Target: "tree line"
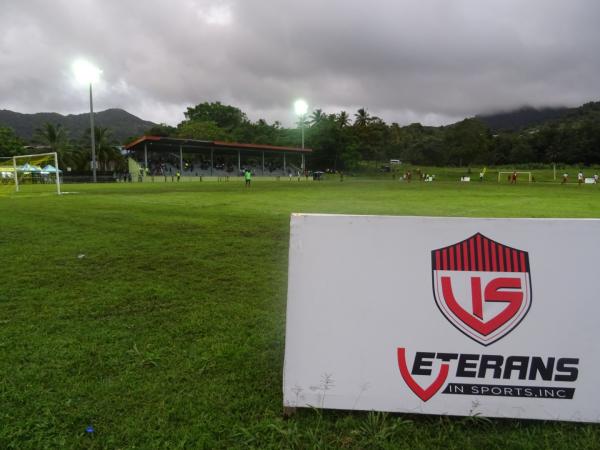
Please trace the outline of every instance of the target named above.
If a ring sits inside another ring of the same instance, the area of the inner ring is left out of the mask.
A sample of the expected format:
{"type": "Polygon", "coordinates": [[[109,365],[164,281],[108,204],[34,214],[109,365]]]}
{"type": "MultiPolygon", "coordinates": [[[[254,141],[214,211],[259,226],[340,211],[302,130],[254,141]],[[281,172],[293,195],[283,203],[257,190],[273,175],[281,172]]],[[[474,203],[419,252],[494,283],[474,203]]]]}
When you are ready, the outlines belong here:
{"type": "Polygon", "coordinates": [[[372,161],[376,163],[397,159],[419,165],[449,166],[531,164],[549,164],[554,163],[590,165],[600,163],[600,102],[587,104],[570,112],[566,117],[517,131],[495,132],[478,118],[468,118],[451,125],[434,127],[416,123],[404,126],[394,123],[389,124],[361,107],[353,115],[345,111],[329,114],[317,109],[298,122],[294,128],[285,128],[278,121],[270,124],[263,120],[250,121],[244,112],[235,106],[206,102],[187,108],[184,120],[176,128],[162,124],[149,130],[149,134],[165,136],[300,147],[300,129],[304,126],[306,147],[314,149],[309,162],[313,168],[351,170],[361,161],[372,161]]]}
{"type": "MultiPolygon", "coordinates": [[[[301,129],[304,128],[306,147],[314,149],[308,167],[315,169],[354,170],[361,161],[371,161],[376,164],[394,159],[421,165],[446,166],[493,165],[551,163],[580,164],[587,165],[600,163],[600,102],[590,103],[575,109],[566,117],[522,130],[510,132],[495,132],[477,118],[468,118],[451,125],[434,127],[416,123],[404,126],[394,123],[388,124],[362,107],[352,114],[345,111],[329,114],[318,108],[304,117],[292,128],[286,128],[279,122],[269,123],[262,119],[252,122],[240,108],[218,102],[204,102],[186,109],[184,120],[175,127],[162,124],[149,128],[145,134],[174,137],[299,147],[301,140],[301,129]]],[[[46,123],[36,134],[33,142],[59,154],[62,166],[83,170],[90,162],[89,131],[79,139],[71,139],[63,126],[46,123]]],[[[102,170],[113,170],[124,165],[124,160],[108,128],[96,127],[95,132],[97,157],[102,170]]],[[[0,156],[10,156],[24,152],[23,143],[10,128],[0,127],[0,156]]]]}

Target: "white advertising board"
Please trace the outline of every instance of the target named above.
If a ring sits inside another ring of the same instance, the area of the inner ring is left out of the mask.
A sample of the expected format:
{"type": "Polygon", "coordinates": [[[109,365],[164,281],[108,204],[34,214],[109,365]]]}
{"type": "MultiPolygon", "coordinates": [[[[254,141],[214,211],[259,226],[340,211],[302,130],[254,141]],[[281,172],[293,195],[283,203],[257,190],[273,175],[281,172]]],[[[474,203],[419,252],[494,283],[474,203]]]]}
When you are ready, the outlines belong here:
{"type": "Polygon", "coordinates": [[[600,422],[600,351],[600,297],[598,285],[600,246],[600,220],[540,219],[482,219],[317,215],[293,214],[291,222],[289,273],[284,374],[284,406],[417,413],[600,422]]]}

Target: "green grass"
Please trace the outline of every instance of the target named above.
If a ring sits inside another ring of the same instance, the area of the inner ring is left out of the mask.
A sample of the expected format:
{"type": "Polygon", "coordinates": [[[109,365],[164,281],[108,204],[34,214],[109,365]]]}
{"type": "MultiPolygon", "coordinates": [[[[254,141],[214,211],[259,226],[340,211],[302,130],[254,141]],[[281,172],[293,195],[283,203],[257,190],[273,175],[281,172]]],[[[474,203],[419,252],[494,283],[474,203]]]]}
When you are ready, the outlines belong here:
{"type": "Polygon", "coordinates": [[[48,194],[4,195],[0,201],[0,449],[83,448],[599,448],[600,428],[593,425],[378,414],[374,413],[303,410],[289,420],[282,419],[282,371],[284,342],[289,216],[291,212],[496,217],[600,217],[600,189],[595,186],[460,184],[410,184],[352,179],[342,183],[255,182],[250,190],[237,181],[217,183],[70,185],[65,189],[79,193],[60,197],[48,194]],[[93,425],[95,433],[86,435],[86,426],[93,425]]]}

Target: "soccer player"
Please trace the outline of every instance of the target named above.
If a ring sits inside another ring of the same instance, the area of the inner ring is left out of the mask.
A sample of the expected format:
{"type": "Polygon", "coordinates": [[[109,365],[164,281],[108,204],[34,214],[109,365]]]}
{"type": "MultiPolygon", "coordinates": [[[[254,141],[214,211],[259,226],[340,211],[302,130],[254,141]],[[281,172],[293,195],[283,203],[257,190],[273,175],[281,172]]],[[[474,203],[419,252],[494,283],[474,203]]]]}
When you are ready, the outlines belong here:
{"type": "Polygon", "coordinates": [[[581,186],[579,185],[583,184],[584,178],[584,176],[582,172],[580,171],[578,174],[578,185],[581,186]]]}
{"type": "Polygon", "coordinates": [[[245,184],[246,187],[250,187],[251,181],[251,174],[250,170],[246,169],[244,172],[245,184]]]}

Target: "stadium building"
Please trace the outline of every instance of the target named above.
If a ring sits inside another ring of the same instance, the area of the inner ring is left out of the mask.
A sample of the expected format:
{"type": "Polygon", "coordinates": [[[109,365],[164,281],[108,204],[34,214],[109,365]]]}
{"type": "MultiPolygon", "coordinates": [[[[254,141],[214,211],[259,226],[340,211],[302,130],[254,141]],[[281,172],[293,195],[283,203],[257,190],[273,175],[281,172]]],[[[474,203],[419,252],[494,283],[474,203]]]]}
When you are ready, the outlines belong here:
{"type": "Polygon", "coordinates": [[[236,176],[248,169],[256,176],[284,176],[302,174],[306,166],[306,156],[312,153],[312,149],[238,143],[153,136],[144,136],[125,146],[129,162],[129,169],[131,174],[144,173],[154,176],[171,176],[179,172],[182,177],[215,176],[236,176]]]}

